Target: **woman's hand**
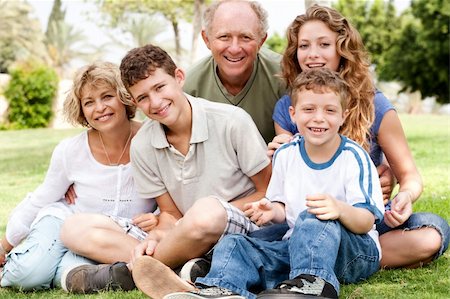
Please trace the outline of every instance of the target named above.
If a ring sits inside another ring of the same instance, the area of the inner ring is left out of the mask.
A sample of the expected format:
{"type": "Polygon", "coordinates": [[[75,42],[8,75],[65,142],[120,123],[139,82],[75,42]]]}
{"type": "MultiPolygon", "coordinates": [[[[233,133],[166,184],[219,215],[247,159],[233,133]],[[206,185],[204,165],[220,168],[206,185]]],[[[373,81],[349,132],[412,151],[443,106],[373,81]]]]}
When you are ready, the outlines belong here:
{"type": "Polygon", "coordinates": [[[272,158],[274,153],[279,147],[285,143],[289,142],[292,140],[293,136],[288,134],[282,134],[275,136],[272,141],[268,144],[267,155],[270,158],[272,158]]]}
{"type": "Polygon", "coordinates": [[[378,173],[381,187],[383,195],[383,200],[385,206],[388,202],[391,196],[393,190],[395,186],[395,177],[390,167],[386,164],[380,164],[377,168],[378,173]]]}
{"type": "Polygon", "coordinates": [[[412,203],[411,196],[409,192],[402,191],[397,194],[391,203],[391,210],[385,211],[384,218],[385,223],[390,227],[393,228],[403,224],[407,220],[408,220],[412,213],[412,203]]]}

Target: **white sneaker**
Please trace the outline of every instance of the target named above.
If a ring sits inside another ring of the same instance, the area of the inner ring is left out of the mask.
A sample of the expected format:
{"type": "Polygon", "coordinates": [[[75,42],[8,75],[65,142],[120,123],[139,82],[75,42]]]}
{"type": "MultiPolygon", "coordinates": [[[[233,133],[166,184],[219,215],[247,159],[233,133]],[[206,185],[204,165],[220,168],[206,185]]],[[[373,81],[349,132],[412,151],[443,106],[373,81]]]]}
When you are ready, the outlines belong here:
{"type": "Polygon", "coordinates": [[[195,282],[195,280],[199,277],[205,277],[208,273],[210,269],[211,265],[210,261],[204,258],[195,258],[188,261],[188,262],[184,264],[179,273],[180,278],[181,278],[187,281],[195,282]]]}
{"type": "Polygon", "coordinates": [[[217,287],[209,287],[207,288],[199,289],[195,291],[183,292],[179,292],[166,295],[163,299],[199,299],[203,298],[216,299],[246,299],[246,298],[235,293],[225,288],[217,287]]]}

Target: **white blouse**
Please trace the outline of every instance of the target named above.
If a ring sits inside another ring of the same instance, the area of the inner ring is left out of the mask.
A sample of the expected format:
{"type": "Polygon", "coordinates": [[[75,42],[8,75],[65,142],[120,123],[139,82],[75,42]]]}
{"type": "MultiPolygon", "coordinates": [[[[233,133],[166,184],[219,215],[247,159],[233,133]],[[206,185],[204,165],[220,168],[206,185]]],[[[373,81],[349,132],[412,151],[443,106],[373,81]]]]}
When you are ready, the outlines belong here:
{"type": "Polygon", "coordinates": [[[111,166],[102,164],[95,160],[90,150],[87,130],[78,135],[61,141],[54,150],[44,182],[33,192],[28,194],[11,213],[6,230],[6,238],[13,246],[17,246],[23,238],[27,236],[33,224],[46,215],[51,215],[64,220],[69,215],[80,212],[97,213],[131,218],[141,213],[151,212],[155,210],[156,204],[154,199],[143,199],[138,196],[132,176],[131,163],[125,165],[111,166]],[[65,193],[73,183],[77,197],[73,205],[67,204],[64,198],[65,193]]]}

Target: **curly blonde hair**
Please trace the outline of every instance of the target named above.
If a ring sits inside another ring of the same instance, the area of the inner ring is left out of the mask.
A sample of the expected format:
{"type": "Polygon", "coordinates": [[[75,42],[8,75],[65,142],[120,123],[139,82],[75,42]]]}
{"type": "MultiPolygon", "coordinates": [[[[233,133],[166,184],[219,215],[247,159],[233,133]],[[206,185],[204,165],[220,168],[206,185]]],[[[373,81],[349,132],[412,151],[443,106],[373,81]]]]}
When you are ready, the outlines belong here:
{"type": "Polygon", "coordinates": [[[367,53],[359,33],[339,12],[331,8],[317,5],[312,5],[304,14],[297,16],[287,29],[287,39],[288,43],[282,58],[282,77],[289,88],[292,85],[295,79],[302,71],[297,58],[298,38],[299,31],[304,24],[309,21],[318,20],[326,24],[330,29],[338,34],[336,42],[337,53],[341,56],[339,74],[347,82],[350,87],[351,98],[348,104],[348,109],[349,113],[344,124],[340,129],[340,133],[347,136],[355,141],[365,149],[369,151],[370,133],[370,128],[374,120],[374,106],[373,101],[375,89],[369,69],[370,65],[367,53]]]}
{"type": "Polygon", "coordinates": [[[83,88],[87,85],[90,85],[94,87],[104,84],[109,85],[117,94],[121,103],[125,104],[126,113],[128,119],[132,119],[135,116],[136,108],[129,93],[126,89],[121,79],[119,68],[117,65],[109,62],[102,62],[98,61],[80,68],[77,72],[74,79],[72,88],[69,91],[63,106],[64,115],[67,121],[74,125],[81,125],[85,127],[90,127],[90,126],[82,110],[81,104],[82,92],[83,88]]]}

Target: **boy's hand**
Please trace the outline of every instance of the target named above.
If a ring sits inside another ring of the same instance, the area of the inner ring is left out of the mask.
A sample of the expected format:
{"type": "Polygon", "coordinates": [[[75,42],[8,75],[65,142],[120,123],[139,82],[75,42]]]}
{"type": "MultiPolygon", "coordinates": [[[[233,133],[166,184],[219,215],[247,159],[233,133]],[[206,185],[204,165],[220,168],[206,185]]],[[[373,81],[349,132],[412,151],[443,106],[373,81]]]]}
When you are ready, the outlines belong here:
{"type": "Polygon", "coordinates": [[[133,224],[136,225],[143,230],[147,232],[151,231],[151,230],[157,226],[158,222],[158,217],[152,213],[145,213],[137,216],[133,218],[133,224]]]}
{"type": "Polygon", "coordinates": [[[339,207],[335,198],[327,194],[316,194],[312,195],[308,195],[306,198],[306,205],[309,209],[308,210],[309,213],[316,215],[317,218],[321,220],[335,220],[339,218],[341,213],[339,207]]]}
{"type": "Polygon", "coordinates": [[[392,228],[396,227],[402,224],[407,220],[408,220],[412,213],[412,206],[411,197],[408,192],[399,192],[391,202],[391,211],[385,211],[384,220],[387,225],[392,228]]]}
{"type": "Polygon", "coordinates": [[[146,239],[140,243],[132,250],[131,257],[129,264],[130,270],[131,268],[132,270],[134,261],[138,258],[145,255],[152,256],[156,247],[159,242],[157,240],[148,238],[150,239],[146,239]]]}
{"type": "Polygon", "coordinates": [[[254,223],[259,226],[270,222],[274,217],[273,203],[266,198],[262,198],[261,200],[255,202],[244,204],[244,214],[254,223]]]}

